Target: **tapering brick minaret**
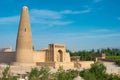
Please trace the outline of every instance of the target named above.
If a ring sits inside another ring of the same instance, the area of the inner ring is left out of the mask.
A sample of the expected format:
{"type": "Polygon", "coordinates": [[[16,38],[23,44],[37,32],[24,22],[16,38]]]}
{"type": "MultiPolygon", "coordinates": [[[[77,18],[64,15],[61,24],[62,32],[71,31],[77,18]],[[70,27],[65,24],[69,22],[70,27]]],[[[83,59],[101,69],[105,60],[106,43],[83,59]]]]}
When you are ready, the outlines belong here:
{"type": "Polygon", "coordinates": [[[32,63],[33,61],[33,55],[32,51],[33,53],[32,44],[32,36],[30,26],[29,16],[28,11],[28,9],[25,5],[22,9],[22,13],[21,13],[19,26],[17,38],[16,45],[16,62],[21,63],[32,63]]]}

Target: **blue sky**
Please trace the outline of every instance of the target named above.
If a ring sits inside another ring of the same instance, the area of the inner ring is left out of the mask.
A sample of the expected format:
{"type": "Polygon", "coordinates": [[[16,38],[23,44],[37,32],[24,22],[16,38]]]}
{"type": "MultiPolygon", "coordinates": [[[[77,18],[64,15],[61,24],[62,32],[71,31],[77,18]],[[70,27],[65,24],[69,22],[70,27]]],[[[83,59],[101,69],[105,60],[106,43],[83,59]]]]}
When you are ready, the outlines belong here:
{"type": "Polygon", "coordinates": [[[19,18],[21,13],[21,10],[24,5],[28,6],[30,18],[32,32],[33,42],[35,49],[39,49],[43,48],[48,47],[48,44],[53,43],[67,44],[66,45],[68,50],[69,49],[74,51],[81,50],[85,50],[103,48],[108,48],[106,47],[115,48],[120,48],[120,1],[118,0],[1,0],[0,3],[0,47],[12,46],[14,50],[16,45],[16,40],[19,22],[19,18]]]}

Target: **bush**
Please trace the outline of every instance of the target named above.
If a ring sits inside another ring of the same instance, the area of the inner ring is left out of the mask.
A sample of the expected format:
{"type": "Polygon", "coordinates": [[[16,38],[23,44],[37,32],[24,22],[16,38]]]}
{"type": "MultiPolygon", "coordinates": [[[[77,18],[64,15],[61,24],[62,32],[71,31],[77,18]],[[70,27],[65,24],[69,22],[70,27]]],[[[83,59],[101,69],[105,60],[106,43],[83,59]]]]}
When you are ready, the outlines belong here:
{"type": "Polygon", "coordinates": [[[119,67],[120,65],[120,60],[116,60],[115,64],[116,63],[119,67]]]}
{"type": "Polygon", "coordinates": [[[120,59],[120,56],[106,56],[107,59],[117,60],[120,59]]]}
{"type": "Polygon", "coordinates": [[[10,66],[9,66],[5,68],[2,73],[2,78],[1,76],[0,80],[17,80],[17,77],[12,76],[9,72],[10,66]],[[11,76],[10,77],[10,75],[11,75],[11,76]]]}
{"type": "Polygon", "coordinates": [[[97,62],[93,64],[92,64],[90,69],[84,69],[84,70],[80,72],[80,76],[84,78],[84,80],[120,80],[120,76],[119,76],[115,74],[114,75],[112,74],[107,74],[106,72],[106,68],[102,63],[98,62],[97,62]]]}
{"type": "Polygon", "coordinates": [[[106,80],[104,79],[105,77],[106,68],[102,63],[98,62],[94,62],[96,63],[92,64],[90,69],[86,69],[80,72],[80,75],[86,80],[106,80]],[[91,76],[92,76],[92,77],[91,78],[91,76]]]}
{"type": "Polygon", "coordinates": [[[61,67],[60,66],[58,70],[55,74],[55,76],[54,80],[72,80],[77,76],[79,72],[76,70],[70,70],[72,69],[68,70],[65,70],[61,67]]]}
{"type": "Polygon", "coordinates": [[[51,70],[47,67],[41,67],[40,69],[36,68],[33,68],[29,74],[28,78],[29,76],[29,80],[48,80],[49,76],[49,70],[51,70]]]}

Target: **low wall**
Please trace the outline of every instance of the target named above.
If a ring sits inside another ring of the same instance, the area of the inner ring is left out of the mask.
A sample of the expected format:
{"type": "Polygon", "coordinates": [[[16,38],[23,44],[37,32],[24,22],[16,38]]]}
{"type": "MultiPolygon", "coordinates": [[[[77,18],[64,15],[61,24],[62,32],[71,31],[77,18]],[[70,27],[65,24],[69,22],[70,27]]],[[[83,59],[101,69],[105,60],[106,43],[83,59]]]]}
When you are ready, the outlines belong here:
{"type": "Polygon", "coordinates": [[[38,66],[47,66],[52,69],[57,69],[61,66],[65,69],[69,69],[74,68],[74,63],[72,62],[40,62],[36,63],[37,65],[38,66]]]}
{"type": "MultiPolygon", "coordinates": [[[[38,66],[13,66],[14,65],[10,66],[9,74],[10,73],[14,75],[15,73],[15,75],[22,74],[26,74],[26,73],[31,71],[32,67],[33,68],[38,66]]],[[[4,69],[8,66],[4,65],[0,65],[0,77],[2,75],[2,71],[4,71],[4,69]]],[[[38,68],[39,68],[40,67],[38,67],[38,68]]]]}
{"type": "Polygon", "coordinates": [[[39,66],[48,66],[50,68],[55,68],[55,63],[53,62],[37,62],[36,65],[39,66]]]}
{"type": "Polygon", "coordinates": [[[93,62],[95,61],[81,61],[77,62],[81,65],[81,68],[90,68],[91,64],[95,63],[93,62]]]}
{"type": "Polygon", "coordinates": [[[46,53],[45,51],[34,51],[33,54],[33,59],[35,63],[38,62],[45,62],[45,61],[46,57],[45,59],[46,53]]]}
{"type": "Polygon", "coordinates": [[[10,64],[10,63],[15,61],[15,56],[16,56],[15,52],[0,52],[0,63],[5,63],[10,64]]]}
{"type": "Polygon", "coordinates": [[[65,69],[70,69],[74,68],[74,63],[72,62],[56,62],[55,67],[57,69],[61,66],[65,69]]]}

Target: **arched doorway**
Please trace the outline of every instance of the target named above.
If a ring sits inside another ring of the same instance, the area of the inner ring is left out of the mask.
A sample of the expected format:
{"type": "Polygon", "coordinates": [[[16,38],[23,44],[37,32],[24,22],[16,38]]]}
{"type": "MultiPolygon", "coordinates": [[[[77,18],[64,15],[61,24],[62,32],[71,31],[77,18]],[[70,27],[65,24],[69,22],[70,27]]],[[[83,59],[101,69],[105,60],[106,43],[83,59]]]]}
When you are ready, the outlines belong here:
{"type": "Polygon", "coordinates": [[[58,50],[58,62],[63,62],[63,54],[62,50],[58,50]]]}

